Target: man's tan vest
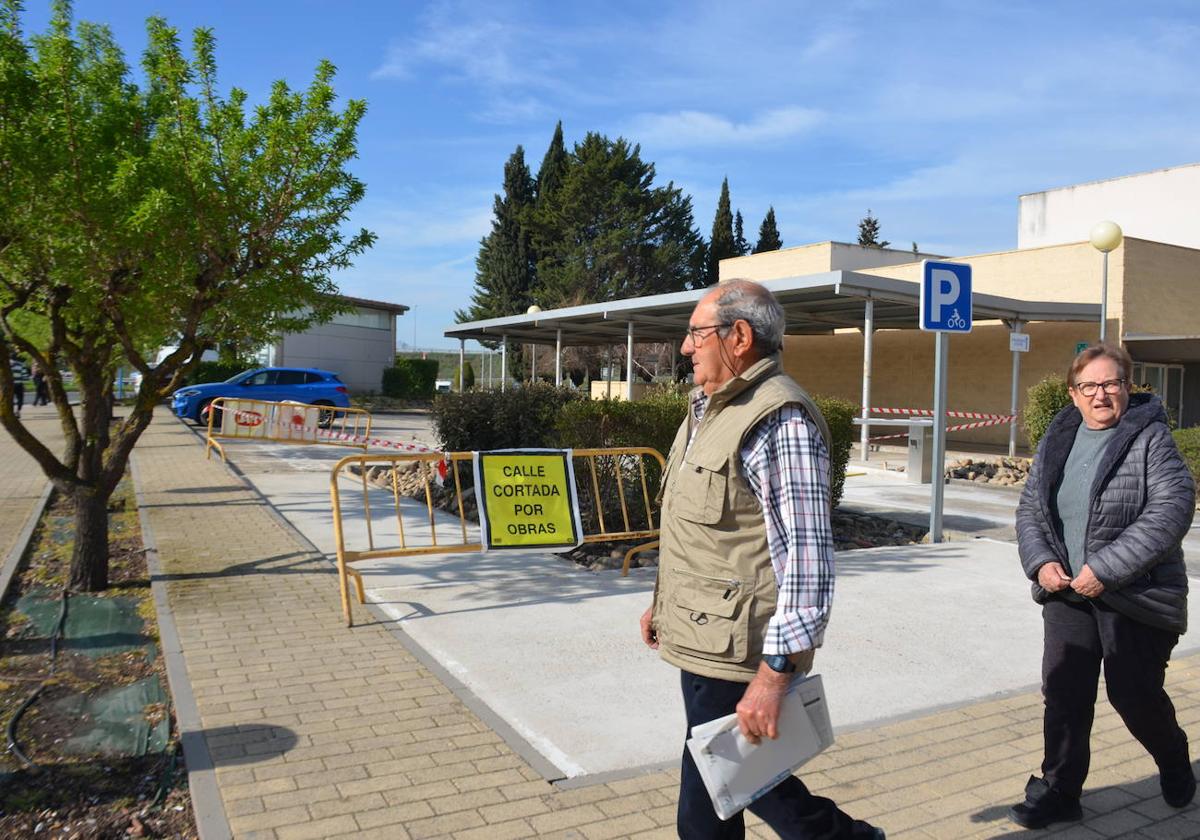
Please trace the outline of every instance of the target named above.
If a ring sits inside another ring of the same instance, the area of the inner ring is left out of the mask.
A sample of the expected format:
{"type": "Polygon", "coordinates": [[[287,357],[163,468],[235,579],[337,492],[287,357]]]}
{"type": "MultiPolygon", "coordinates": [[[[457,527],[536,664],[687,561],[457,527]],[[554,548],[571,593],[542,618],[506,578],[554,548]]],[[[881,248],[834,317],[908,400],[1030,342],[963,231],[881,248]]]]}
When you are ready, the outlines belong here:
{"type": "Polygon", "coordinates": [[[767,626],[776,606],[777,584],[769,554],[762,506],[741,472],[740,450],[749,431],[761,420],[786,404],[800,404],[812,417],[828,446],[829,434],[824,418],[804,390],[780,369],[777,356],[761,360],[712,394],[689,448],[692,420],[690,412],[678,431],[668,459],[663,485],[660,552],[653,615],[662,659],[691,673],[746,683],[756,674],[767,626]]]}

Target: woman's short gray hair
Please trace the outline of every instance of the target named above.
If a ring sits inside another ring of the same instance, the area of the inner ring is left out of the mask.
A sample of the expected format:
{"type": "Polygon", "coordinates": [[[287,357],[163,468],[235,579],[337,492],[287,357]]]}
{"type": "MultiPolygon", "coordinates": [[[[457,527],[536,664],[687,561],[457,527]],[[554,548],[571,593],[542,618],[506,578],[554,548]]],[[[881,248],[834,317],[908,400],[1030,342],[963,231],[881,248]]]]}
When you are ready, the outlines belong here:
{"type": "Polygon", "coordinates": [[[738,320],[746,320],[752,331],[754,349],[764,356],[769,356],[779,351],[782,346],[785,324],[785,315],[782,307],[771,292],[757,282],[744,279],[734,279],[722,282],[713,288],[721,292],[716,301],[716,316],[719,323],[731,325],[738,320]]]}

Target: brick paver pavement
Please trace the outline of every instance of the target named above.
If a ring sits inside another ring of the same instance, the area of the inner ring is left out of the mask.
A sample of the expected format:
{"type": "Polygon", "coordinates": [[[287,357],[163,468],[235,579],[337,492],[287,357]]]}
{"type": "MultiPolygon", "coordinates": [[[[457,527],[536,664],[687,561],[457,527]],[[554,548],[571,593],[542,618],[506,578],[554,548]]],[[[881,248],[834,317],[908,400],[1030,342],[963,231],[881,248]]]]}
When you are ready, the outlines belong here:
{"type": "MultiPolygon", "coordinates": [[[[24,451],[4,429],[0,427],[0,561],[9,556],[47,486],[48,480],[35,460],[24,451]]],[[[33,434],[49,446],[56,455],[61,454],[61,430],[52,407],[31,407],[28,396],[22,419],[33,434]]]]}
{"type": "MultiPolygon", "coordinates": [[[[229,824],[240,838],[483,838],[560,837],[564,838],[673,837],[676,772],[663,772],[562,791],[548,784],[376,622],[347,630],[341,622],[335,577],[328,562],[312,554],[265,504],[217,461],[206,462],[193,434],[164,415],[150,427],[134,455],[142,499],[168,583],[169,596],[229,824]]],[[[879,822],[892,838],[970,838],[1022,833],[1003,816],[1040,758],[1040,698],[1033,692],[840,735],[836,746],[806,767],[802,777],[819,793],[833,797],[853,814],[879,822]]],[[[1159,798],[1153,766],[1105,702],[1098,707],[1086,821],[1054,835],[1064,837],[1200,837],[1200,809],[1170,810],[1159,798]]],[[[1185,726],[1200,733],[1200,656],[1174,662],[1168,679],[1185,726]]],[[[775,836],[761,826],[751,826],[751,836],[775,836]]]]}

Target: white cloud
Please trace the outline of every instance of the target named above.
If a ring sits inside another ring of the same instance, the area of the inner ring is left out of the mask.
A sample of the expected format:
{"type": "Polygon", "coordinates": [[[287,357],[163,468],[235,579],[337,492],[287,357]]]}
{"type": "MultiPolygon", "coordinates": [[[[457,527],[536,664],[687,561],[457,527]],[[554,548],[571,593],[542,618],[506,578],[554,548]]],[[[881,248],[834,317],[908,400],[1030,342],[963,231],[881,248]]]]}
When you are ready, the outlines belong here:
{"type": "Polygon", "coordinates": [[[824,112],[815,109],[793,106],[763,112],[749,121],[738,123],[719,115],[699,111],[687,110],[664,114],[642,114],[634,117],[624,134],[646,145],[661,148],[676,148],[706,146],[742,146],[768,143],[808,133],[825,121],[824,112]]]}
{"type": "Polygon", "coordinates": [[[480,195],[472,199],[466,199],[459,206],[445,205],[439,208],[419,203],[407,204],[391,203],[364,209],[363,215],[354,221],[379,235],[375,250],[406,249],[435,249],[449,247],[464,248],[473,255],[480,239],[491,231],[492,209],[491,197],[480,195]]]}

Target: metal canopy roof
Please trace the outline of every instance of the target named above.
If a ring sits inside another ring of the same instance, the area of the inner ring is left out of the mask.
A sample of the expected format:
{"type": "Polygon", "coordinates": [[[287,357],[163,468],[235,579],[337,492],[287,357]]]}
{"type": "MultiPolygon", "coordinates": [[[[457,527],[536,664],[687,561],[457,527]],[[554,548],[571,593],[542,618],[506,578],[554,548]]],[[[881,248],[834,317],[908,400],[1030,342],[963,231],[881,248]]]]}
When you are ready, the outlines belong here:
{"type": "MultiPolygon", "coordinates": [[[[515,342],[553,345],[560,328],[564,345],[618,344],[626,339],[628,323],[633,322],[636,342],[680,341],[696,302],[709,290],[703,289],[591,304],[455,325],[444,332],[447,338],[498,341],[503,335],[515,342]]],[[[915,329],[918,325],[919,283],[847,271],[833,271],[825,273],[765,281],[761,284],[773,292],[786,312],[786,334],[822,334],[838,328],[855,328],[864,326],[864,300],[874,300],[873,329],[915,329]]],[[[984,294],[973,295],[974,320],[1061,321],[1100,321],[1100,304],[1026,301],[984,294]]]]}

